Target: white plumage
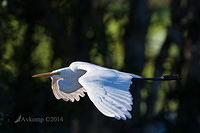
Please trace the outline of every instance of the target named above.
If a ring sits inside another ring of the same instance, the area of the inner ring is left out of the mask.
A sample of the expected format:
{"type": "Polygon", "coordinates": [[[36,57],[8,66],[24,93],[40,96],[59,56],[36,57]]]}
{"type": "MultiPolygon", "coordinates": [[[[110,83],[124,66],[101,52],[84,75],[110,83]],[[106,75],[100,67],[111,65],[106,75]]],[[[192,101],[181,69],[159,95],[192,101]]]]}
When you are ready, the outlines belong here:
{"type": "Polygon", "coordinates": [[[128,112],[132,110],[133,98],[129,90],[130,86],[132,83],[131,78],[142,78],[136,75],[122,72],[115,70],[102,67],[90,63],[82,62],[74,62],[68,67],[62,68],[49,73],[34,75],[33,77],[49,76],[52,80],[52,88],[54,95],[57,99],[62,99],[66,101],[70,100],[72,102],[81,100],[79,98],[85,96],[84,92],[88,92],[87,93],[90,99],[98,109],[100,112],[109,117],[113,117],[117,119],[121,119],[126,120],[126,118],[131,118],[131,114],[128,112]]]}

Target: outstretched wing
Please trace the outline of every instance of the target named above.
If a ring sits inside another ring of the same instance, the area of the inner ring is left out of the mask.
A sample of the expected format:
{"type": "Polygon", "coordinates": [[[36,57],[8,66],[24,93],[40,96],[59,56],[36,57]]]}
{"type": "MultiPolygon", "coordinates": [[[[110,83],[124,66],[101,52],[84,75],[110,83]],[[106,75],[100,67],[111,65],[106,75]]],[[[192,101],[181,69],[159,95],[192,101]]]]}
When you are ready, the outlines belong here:
{"type": "Polygon", "coordinates": [[[131,105],[133,104],[132,99],[133,99],[131,93],[129,92],[129,88],[132,83],[131,80],[133,76],[137,77],[137,76],[126,73],[121,72],[111,69],[109,69],[101,67],[91,64],[87,64],[85,65],[81,65],[77,68],[87,71],[84,75],[79,78],[79,82],[86,90],[89,97],[94,104],[99,110],[101,112],[105,115],[111,117],[113,117],[117,119],[121,119],[126,120],[126,116],[130,119],[132,117],[130,113],[128,112],[132,110],[132,106],[131,105]]]}
{"type": "Polygon", "coordinates": [[[67,93],[61,90],[64,88],[62,88],[63,84],[65,84],[67,81],[65,79],[61,78],[60,79],[52,78],[52,88],[54,95],[57,99],[62,99],[66,101],[70,100],[72,102],[76,101],[74,100],[78,101],[80,100],[80,96],[83,97],[86,95],[83,93],[87,91],[81,86],[76,85],[72,86],[74,87],[73,89],[75,90],[70,90],[72,91],[67,93]]]}

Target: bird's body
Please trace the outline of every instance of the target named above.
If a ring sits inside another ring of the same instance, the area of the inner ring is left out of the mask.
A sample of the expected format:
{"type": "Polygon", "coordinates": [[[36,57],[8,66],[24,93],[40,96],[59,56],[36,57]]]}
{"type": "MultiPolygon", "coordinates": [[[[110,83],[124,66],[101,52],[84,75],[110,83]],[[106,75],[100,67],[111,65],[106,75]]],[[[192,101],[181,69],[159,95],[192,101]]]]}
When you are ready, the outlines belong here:
{"type": "Polygon", "coordinates": [[[52,73],[47,73],[35,75],[33,77],[49,76],[52,80],[52,88],[54,95],[57,99],[62,99],[66,101],[70,101],[72,102],[81,100],[79,98],[85,96],[84,92],[88,92],[87,93],[90,99],[98,109],[102,113],[107,116],[116,118],[117,119],[121,119],[126,120],[126,117],[131,118],[131,114],[128,112],[132,110],[132,103],[133,105],[132,99],[133,99],[131,94],[129,91],[130,86],[132,83],[131,79],[142,79],[142,77],[133,74],[122,72],[112,69],[110,69],[95,65],[90,63],[77,61],[79,62],[74,62],[67,67],[50,72],[52,73]]]}

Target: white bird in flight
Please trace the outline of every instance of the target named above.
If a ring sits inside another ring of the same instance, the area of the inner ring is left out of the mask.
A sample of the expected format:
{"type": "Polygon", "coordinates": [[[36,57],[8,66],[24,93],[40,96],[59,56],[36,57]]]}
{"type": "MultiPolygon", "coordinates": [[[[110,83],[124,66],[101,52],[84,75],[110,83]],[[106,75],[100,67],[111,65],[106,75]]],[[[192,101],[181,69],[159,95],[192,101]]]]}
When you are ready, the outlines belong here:
{"type": "Polygon", "coordinates": [[[170,75],[157,78],[143,78],[140,76],[128,73],[122,72],[112,69],[110,69],[96,65],[90,63],[77,61],[70,64],[70,66],[53,71],[49,73],[45,73],[41,74],[33,75],[33,77],[51,77],[52,81],[52,88],[54,95],[57,99],[62,99],[66,101],[70,101],[72,102],[80,100],[80,96],[83,97],[85,96],[84,92],[86,92],[90,99],[100,112],[109,117],[113,117],[119,120],[121,119],[126,120],[126,118],[132,119],[132,117],[129,111],[133,110],[132,109],[133,99],[131,93],[129,92],[129,88],[132,83],[132,79],[151,80],[171,80],[182,79],[179,75],[174,76],[170,75]]]}

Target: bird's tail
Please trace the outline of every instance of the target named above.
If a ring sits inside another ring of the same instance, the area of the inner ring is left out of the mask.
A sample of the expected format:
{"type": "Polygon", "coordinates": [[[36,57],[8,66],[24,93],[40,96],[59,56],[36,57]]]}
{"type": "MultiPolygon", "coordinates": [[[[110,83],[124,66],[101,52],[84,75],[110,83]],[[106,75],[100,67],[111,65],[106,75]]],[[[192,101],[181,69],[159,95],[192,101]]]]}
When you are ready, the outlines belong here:
{"type": "Polygon", "coordinates": [[[182,76],[178,74],[176,75],[167,75],[159,77],[149,78],[142,78],[144,77],[138,78],[133,78],[133,80],[137,79],[138,80],[149,80],[158,81],[162,81],[175,80],[181,80],[182,78],[182,76]]]}

